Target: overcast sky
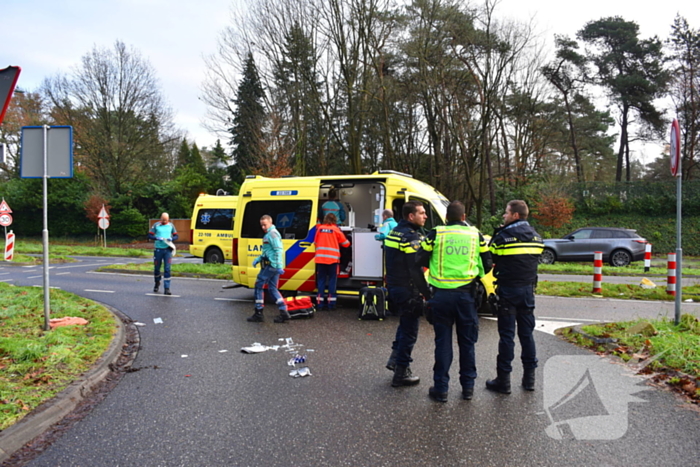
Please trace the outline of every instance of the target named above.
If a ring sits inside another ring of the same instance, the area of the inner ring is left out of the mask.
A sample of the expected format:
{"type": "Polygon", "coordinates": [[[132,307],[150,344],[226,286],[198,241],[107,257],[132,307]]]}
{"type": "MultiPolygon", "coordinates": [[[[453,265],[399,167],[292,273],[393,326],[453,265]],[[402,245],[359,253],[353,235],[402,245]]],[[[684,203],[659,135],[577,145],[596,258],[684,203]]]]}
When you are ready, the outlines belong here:
{"type": "MultiPolygon", "coordinates": [[[[199,99],[205,68],[202,56],[215,53],[218,34],[230,23],[230,7],[245,4],[244,0],[0,0],[0,68],[15,64],[23,69],[17,87],[32,91],[37,89],[46,77],[69,73],[93,47],[111,48],[117,39],[139,51],[153,66],[161,83],[163,95],[175,113],[175,123],[202,147],[212,145],[217,138],[200,126],[206,109],[199,99]]],[[[700,2],[687,0],[667,5],[661,2],[622,0],[587,0],[572,2],[545,0],[502,0],[497,10],[498,16],[507,16],[524,21],[534,18],[537,31],[549,41],[554,33],[573,36],[586,22],[617,15],[640,24],[641,38],[657,35],[663,39],[668,36],[673,19],[678,12],[688,20],[692,28],[700,29],[700,2]]]]}

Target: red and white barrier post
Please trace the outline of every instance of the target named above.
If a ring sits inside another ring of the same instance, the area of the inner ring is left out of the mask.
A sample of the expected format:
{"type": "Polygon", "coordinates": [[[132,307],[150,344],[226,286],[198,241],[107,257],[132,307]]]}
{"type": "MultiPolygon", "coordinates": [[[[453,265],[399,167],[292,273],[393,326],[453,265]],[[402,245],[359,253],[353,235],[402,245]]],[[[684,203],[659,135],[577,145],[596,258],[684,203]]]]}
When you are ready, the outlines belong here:
{"type": "Polygon", "coordinates": [[[651,258],[652,243],[647,243],[645,248],[644,265],[644,271],[645,273],[649,272],[650,268],[651,258]]]}
{"type": "Polygon", "coordinates": [[[667,270],[667,294],[676,296],[676,253],[668,253],[667,270]]]}
{"type": "Polygon", "coordinates": [[[15,235],[12,230],[6,234],[4,260],[7,261],[13,261],[13,256],[15,241],[15,235]]]}
{"type": "Polygon", "coordinates": [[[592,293],[602,293],[602,252],[596,251],[594,254],[594,267],[593,284],[593,288],[592,293]]]}

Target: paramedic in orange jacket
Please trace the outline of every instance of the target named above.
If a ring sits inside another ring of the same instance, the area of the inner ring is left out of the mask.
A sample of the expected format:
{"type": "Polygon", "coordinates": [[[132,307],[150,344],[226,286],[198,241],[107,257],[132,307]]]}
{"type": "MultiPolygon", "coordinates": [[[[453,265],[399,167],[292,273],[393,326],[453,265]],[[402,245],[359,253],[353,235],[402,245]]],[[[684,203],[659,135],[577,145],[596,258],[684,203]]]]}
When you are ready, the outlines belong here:
{"type": "Polygon", "coordinates": [[[342,231],[336,226],[337,218],[333,213],[329,213],[324,218],[323,224],[317,226],[314,242],[316,249],[315,259],[316,267],[317,289],[318,287],[317,302],[318,310],[335,310],[337,296],[336,292],[338,271],[340,260],[340,247],[346,248],[350,246],[349,242],[342,231]],[[327,285],[328,289],[328,295],[324,298],[324,293],[327,285]]]}

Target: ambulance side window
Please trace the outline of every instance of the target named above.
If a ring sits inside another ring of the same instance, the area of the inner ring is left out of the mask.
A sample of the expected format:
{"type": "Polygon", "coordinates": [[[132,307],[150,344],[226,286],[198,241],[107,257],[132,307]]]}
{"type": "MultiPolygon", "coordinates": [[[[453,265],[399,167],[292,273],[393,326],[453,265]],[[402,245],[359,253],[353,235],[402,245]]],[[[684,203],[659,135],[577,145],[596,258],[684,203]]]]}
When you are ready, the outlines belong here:
{"type": "Polygon", "coordinates": [[[250,201],[245,206],[241,229],[241,238],[261,238],[264,234],[260,226],[260,218],[264,215],[269,215],[283,239],[304,239],[307,235],[311,224],[312,200],[276,200],[274,201],[250,201]]]}
{"type": "Polygon", "coordinates": [[[235,210],[233,209],[200,209],[197,215],[196,225],[195,229],[212,230],[232,230],[235,210]]]}

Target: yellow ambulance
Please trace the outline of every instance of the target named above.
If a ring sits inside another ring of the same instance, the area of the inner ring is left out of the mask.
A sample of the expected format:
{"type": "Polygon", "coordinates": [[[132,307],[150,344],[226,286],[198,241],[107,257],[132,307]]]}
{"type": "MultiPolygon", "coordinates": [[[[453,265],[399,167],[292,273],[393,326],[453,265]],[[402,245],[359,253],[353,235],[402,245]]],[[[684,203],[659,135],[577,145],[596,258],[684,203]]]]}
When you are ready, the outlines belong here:
{"type": "Polygon", "coordinates": [[[220,196],[204,194],[200,194],[195,203],[191,219],[190,234],[190,254],[197,257],[201,257],[205,263],[221,263],[232,258],[232,245],[234,222],[238,197],[228,195],[220,196]]]}
{"type": "MultiPolygon", "coordinates": [[[[364,285],[381,286],[384,280],[382,243],[374,238],[384,209],[393,210],[395,220],[400,220],[403,204],[408,201],[422,201],[427,214],[426,232],[438,225],[444,224],[448,199],[433,187],[406,174],[387,170],[381,170],[368,175],[346,175],[270,178],[248,175],[239,191],[237,213],[238,220],[234,225],[232,266],[233,280],[243,286],[253,289],[259,268],[253,267],[252,261],[261,254],[263,232],[260,227],[260,217],[268,214],[281,235],[285,251],[285,272],[279,282],[279,290],[312,293],[316,290],[314,257],[315,253],[314,239],[317,225],[321,219],[321,207],[329,198],[329,192],[334,189],[346,212],[346,220],[340,227],[351,242],[351,259],[346,270],[340,272],[338,279],[338,293],[356,295],[364,285]]],[[[485,281],[487,295],[494,292],[491,275],[485,281]]]]}

